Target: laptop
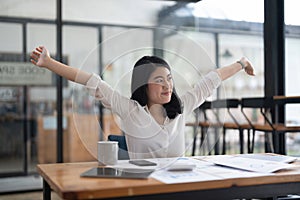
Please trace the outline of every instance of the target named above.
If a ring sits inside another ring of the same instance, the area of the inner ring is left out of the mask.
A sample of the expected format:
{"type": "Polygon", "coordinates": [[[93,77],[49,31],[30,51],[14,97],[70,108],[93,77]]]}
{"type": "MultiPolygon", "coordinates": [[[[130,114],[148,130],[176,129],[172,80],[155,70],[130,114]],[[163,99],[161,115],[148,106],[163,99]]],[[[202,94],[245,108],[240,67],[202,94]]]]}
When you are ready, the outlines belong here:
{"type": "Polygon", "coordinates": [[[145,179],[149,177],[152,172],[154,172],[154,169],[147,169],[127,168],[121,168],[101,167],[96,167],[91,169],[90,169],[81,174],[81,177],[85,177],[102,178],[116,178],[135,179],[145,179]]]}

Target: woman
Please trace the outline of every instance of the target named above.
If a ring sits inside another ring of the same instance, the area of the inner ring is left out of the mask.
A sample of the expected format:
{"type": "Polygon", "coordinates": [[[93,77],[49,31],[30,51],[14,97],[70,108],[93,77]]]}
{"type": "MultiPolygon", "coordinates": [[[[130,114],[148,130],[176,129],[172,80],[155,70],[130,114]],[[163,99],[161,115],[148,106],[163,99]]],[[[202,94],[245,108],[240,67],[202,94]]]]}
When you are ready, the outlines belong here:
{"type": "Polygon", "coordinates": [[[84,85],[97,100],[100,100],[105,107],[109,108],[121,118],[121,130],[125,133],[130,159],[154,158],[167,157],[177,157],[185,155],[185,142],[184,138],[185,119],[187,115],[204,102],[221,83],[221,81],[225,80],[243,69],[250,75],[254,75],[254,71],[250,62],[244,57],[235,63],[210,72],[189,91],[179,98],[175,90],[170,68],[167,62],[160,58],[153,56],[145,56],[138,60],[134,66],[132,77],[131,89],[132,95],[130,99],[123,96],[114,90],[96,74],[91,74],[76,68],[70,67],[51,58],[48,51],[45,47],[41,46],[35,49],[31,55],[31,62],[39,67],[43,67],[71,81],[84,85]]]}

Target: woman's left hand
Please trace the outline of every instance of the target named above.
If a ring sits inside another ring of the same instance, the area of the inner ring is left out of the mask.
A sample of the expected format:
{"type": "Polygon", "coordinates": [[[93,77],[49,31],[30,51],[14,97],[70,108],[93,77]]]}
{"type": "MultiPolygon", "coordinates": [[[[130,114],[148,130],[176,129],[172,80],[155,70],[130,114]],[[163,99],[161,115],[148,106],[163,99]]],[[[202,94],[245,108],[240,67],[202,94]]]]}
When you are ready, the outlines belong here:
{"type": "Polygon", "coordinates": [[[248,75],[255,76],[254,71],[254,69],[251,63],[246,57],[242,57],[240,60],[245,66],[244,71],[245,69],[245,71],[248,75]]]}

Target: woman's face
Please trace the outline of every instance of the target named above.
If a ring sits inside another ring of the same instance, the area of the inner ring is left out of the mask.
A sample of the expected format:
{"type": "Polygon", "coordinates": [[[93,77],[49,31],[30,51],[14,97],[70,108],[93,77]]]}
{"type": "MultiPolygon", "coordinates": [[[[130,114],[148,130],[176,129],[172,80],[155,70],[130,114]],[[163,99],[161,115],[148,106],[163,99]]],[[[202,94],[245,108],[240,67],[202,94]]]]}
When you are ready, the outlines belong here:
{"type": "Polygon", "coordinates": [[[157,67],[152,73],[149,78],[148,83],[147,93],[148,97],[148,107],[149,107],[154,104],[160,104],[162,105],[167,103],[170,102],[173,89],[173,81],[171,73],[166,67],[157,67]]]}

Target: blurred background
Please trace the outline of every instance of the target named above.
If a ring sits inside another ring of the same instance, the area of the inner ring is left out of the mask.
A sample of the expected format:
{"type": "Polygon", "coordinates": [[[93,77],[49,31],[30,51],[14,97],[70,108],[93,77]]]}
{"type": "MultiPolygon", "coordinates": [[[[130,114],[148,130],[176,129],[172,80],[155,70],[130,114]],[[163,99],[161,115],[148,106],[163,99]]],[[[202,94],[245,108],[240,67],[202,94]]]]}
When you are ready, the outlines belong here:
{"type": "MultiPolygon", "coordinates": [[[[0,178],[8,183],[10,178],[18,177],[27,178],[37,177],[36,164],[43,163],[94,161],[96,140],[105,140],[108,134],[121,134],[118,124],[118,117],[88,95],[84,87],[58,78],[49,71],[35,67],[29,61],[30,52],[38,45],[46,46],[53,57],[69,65],[98,74],[124,96],[130,96],[130,85],[131,71],[135,62],[142,56],[152,54],[164,57],[172,67],[177,90],[180,95],[198,81],[209,71],[236,61],[243,56],[249,57],[255,68],[256,77],[250,77],[242,72],[223,83],[210,100],[228,98],[261,97],[266,95],[266,90],[273,82],[266,79],[266,69],[272,69],[276,66],[265,66],[266,53],[265,42],[269,36],[265,34],[264,24],[265,16],[265,6],[263,0],[213,0],[191,1],[114,0],[108,1],[91,0],[87,1],[73,0],[62,0],[61,20],[58,20],[57,0],[42,1],[34,0],[23,1],[19,0],[1,0],[0,7],[0,178]],[[57,145],[63,145],[63,149],[57,148],[57,145]]],[[[284,72],[284,87],[280,93],[292,96],[299,96],[300,92],[297,80],[300,76],[300,18],[298,9],[300,2],[296,0],[284,0],[284,72]]],[[[287,155],[300,156],[300,133],[286,134],[287,155]]],[[[284,114],[286,123],[300,125],[300,107],[296,104],[286,106],[284,114]]],[[[238,138],[235,129],[227,133],[227,154],[239,153],[238,138]]],[[[263,133],[257,132],[254,152],[264,152],[263,142],[263,133]]],[[[194,134],[192,126],[186,128],[187,147],[191,144],[194,134]]],[[[11,191],[27,190],[25,185],[11,189],[4,187],[3,192],[11,191]]],[[[260,121],[259,111],[251,111],[252,120],[260,121]]],[[[193,121],[196,115],[192,112],[189,120],[193,121]]],[[[190,149],[187,149],[186,155],[191,155],[190,149]]],[[[200,155],[200,151],[195,153],[200,155]]]]}

